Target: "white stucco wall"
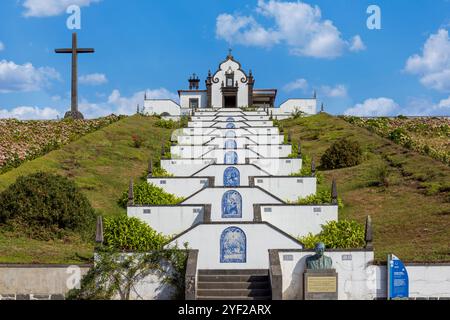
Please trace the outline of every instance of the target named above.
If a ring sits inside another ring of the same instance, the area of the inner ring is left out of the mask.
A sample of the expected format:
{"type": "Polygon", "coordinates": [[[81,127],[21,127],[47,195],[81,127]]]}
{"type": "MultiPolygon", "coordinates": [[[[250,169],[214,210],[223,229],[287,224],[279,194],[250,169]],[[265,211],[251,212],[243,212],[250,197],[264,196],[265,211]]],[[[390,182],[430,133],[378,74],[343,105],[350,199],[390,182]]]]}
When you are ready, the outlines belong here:
{"type": "Polygon", "coordinates": [[[180,105],[179,105],[175,102],[173,100],[165,99],[156,99],[152,100],[145,100],[144,103],[144,114],[152,115],[153,114],[161,115],[161,114],[166,112],[173,116],[180,116],[181,114],[181,110],[180,105]]]}
{"type": "Polygon", "coordinates": [[[175,177],[169,177],[167,178],[151,178],[147,179],[147,183],[151,183],[169,193],[181,197],[185,198],[202,189],[208,186],[208,179],[204,177],[185,177],[181,178],[175,177]]]}
{"type": "Polygon", "coordinates": [[[280,105],[279,108],[273,108],[273,116],[291,116],[293,112],[297,110],[301,111],[309,115],[313,115],[317,113],[316,109],[317,109],[317,99],[289,99],[280,105]]]}
{"type": "Polygon", "coordinates": [[[190,107],[189,100],[192,99],[198,99],[199,101],[199,107],[202,108],[206,108],[207,104],[207,96],[206,92],[198,91],[200,92],[188,92],[184,91],[180,93],[180,106],[183,108],[189,109],[190,107]]]}
{"type": "Polygon", "coordinates": [[[203,177],[210,176],[215,178],[215,186],[224,186],[224,172],[227,168],[232,167],[237,168],[240,173],[240,186],[249,186],[249,176],[266,176],[269,174],[264,171],[253,165],[213,165],[207,167],[195,174],[195,176],[203,177]]]}
{"type": "Polygon", "coordinates": [[[206,159],[211,159],[215,160],[217,164],[225,164],[225,155],[229,152],[235,152],[237,155],[237,164],[245,164],[247,158],[249,159],[253,159],[261,157],[258,154],[251,150],[247,149],[237,149],[233,150],[219,149],[214,149],[202,155],[201,158],[206,159]]]}
{"type": "Polygon", "coordinates": [[[239,68],[239,64],[232,60],[227,60],[220,65],[217,73],[213,75],[212,94],[212,107],[222,108],[222,95],[221,90],[222,82],[226,83],[226,79],[225,72],[229,70],[230,67],[234,74],[234,82],[238,84],[238,94],[237,101],[238,107],[243,107],[248,106],[248,88],[246,83],[242,83],[241,80],[242,78],[246,78],[246,76],[239,68]]]}
{"type": "Polygon", "coordinates": [[[181,204],[211,204],[211,221],[215,222],[220,221],[254,221],[254,211],[253,204],[281,204],[282,202],[258,188],[245,188],[239,187],[237,188],[210,188],[204,189],[186,200],[181,204]],[[231,190],[238,191],[242,197],[242,218],[222,218],[222,199],[225,193],[231,190]]]}
{"type": "Polygon", "coordinates": [[[161,167],[169,173],[179,177],[185,177],[193,175],[193,174],[212,163],[212,159],[177,159],[173,160],[165,159],[161,161],[161,167]]]}
{"type": "Polygon", "coordinates": [[[204,207],[197,205],[190,205],[186,206],[151,206],[129,207],[127,209],[127,216],[138,218],[145,222],[159,233],[170,236],[178,234],[194,225],[203,222],[204,207]],[[150,210],[150,213],[144,213],[144,210],[150,210]]]}
{"type": "Polygon", "coordinates": [[[252,150],[256,153],[265,158],[287,158],[292,152],[292,146],[290,145],[250,145],[249,144],[248,149],[252,150]]]}
{"type": "Polygon", "coordinates": [[[262,221],[267,221],[287,233],[295,237],[302,237],[308,235],[309,233],[316,234],[320,233],[322,230],[322,225],[324,225],[331,221],[338,221],[338,207],[329,205],[328,206],[322,205],[313,206],[299,205],[283,205],[279,206],[263,205],[261,207],[261,213],[262,221]]]}
{"type": "Polygon", "coordinates": [[[284,201],[294,201],[300,198],[304,198],[311,195],[316,193],[316,189],[317,179],[314,177],[255,177],[255,185],[260,187],[281,199],[284,201]]]}
{"type": "Polygon", "coordinates": [[[276,248],[303,249],[300,244],[269,226],[265,224],[204,224],[198,226],[177,238],[173,243],[183,244],[187,242],[190,249],[194,249],[199,250],[197,269],[269,269],[269,263],[268,250],[276,248]],[[220,263],[220,238],[224,230],[231,226],[238,227],[244,231],[247,241],[247,263],[220,263]]]}
{"type": "MultiPolygon", "coordinates": [[[[338,300],[373,300],[377,294],[377,284],[376,271],[377,267],[370,264],[374,258],[374,253],[371,251],[327,251],[326,255],[332,258],[333,262],[333,266],[338,274],[338,300]]],[[[303,275],[305,270],[306,260],[307,257],[314,254],[313,252],[284,252],[279,252],[279,257],[282,271],[283,293],[283,299],[290,300],[303,300],[303,275]]]]}
{"type": "Polygon", "coordinates": [[[290,159],[268,158],[262,158],[258,159],[250,159],[250,163],[255,165],[275,176],[288,176],[292,174],[300,172],[302,165],[302,159],[290,159]]]}

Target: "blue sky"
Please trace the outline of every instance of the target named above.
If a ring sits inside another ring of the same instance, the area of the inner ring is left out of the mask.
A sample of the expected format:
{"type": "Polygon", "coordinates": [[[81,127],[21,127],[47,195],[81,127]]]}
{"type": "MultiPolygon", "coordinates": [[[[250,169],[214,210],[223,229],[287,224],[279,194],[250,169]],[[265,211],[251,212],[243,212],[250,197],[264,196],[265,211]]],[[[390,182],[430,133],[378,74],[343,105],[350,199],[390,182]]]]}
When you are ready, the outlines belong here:
{"type": "Polygon", "coordinates": [[[70,55],[56,55],[53,49],[70,46],[72,30],[66,28],[66,8],[71,4],[80,5],[82,14],[79,47],[95,47],[97,53],[81,55],[79,61],[80,89],[80,110],[89,117],[96,117],[114,112],[128,114],[135,112],[137,103],[143,104],[143,91],[153,98],[177,98],[176,90],[187,88],[189,75],[195,72],[204,79],[209,68],[214,71],[226,55],[229,47],[233,48],[233,56],[242,63],[244,70],[253,70],[257,88],[275,88],[279,89],[277,105],[289,98],[308,97],[317,89],[319,101],[324,103],[328,112],[335,114],[380,115],[450,115],[450,0],[397,0],[375,1],[352,0],[292,1],[257,0],[247,1],[211,0],[182,1],[104,0],[7,0],[0,3],[0,117],[15,117],[23,119],[55,118],[64,115],[70,104],[70,55]],[[381,30],[369,30],[366,23],[369,16],[365,10],[373,3],[381,8],[381,30]]]}

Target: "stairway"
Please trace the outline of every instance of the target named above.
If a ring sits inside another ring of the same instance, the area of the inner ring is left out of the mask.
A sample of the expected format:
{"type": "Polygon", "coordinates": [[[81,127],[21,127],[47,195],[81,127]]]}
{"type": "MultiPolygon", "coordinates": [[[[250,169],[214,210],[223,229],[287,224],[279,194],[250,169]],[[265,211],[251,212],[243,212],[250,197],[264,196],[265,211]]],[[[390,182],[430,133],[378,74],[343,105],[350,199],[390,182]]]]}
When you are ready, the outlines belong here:
{"type": "Polygon", "coordinates": [[[269,274],[269,270],[198,270],[197,300],[271,300],[271,288],[269,274]]]}

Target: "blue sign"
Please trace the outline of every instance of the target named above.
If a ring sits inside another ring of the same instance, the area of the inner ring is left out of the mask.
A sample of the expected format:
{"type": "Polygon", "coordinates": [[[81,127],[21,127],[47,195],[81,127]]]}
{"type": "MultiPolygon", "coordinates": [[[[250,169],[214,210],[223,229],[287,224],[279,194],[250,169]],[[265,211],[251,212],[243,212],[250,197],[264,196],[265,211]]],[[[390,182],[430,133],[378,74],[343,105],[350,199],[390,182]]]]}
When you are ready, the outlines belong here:
{"type": "Polygon", "coordinates": [[[409,296],[409,279],[407,270],[403,263],[399,258],[392,254],[388,256],[388,263],[387,267],[388,271],[388,299],[407,299],[409,296]]]}

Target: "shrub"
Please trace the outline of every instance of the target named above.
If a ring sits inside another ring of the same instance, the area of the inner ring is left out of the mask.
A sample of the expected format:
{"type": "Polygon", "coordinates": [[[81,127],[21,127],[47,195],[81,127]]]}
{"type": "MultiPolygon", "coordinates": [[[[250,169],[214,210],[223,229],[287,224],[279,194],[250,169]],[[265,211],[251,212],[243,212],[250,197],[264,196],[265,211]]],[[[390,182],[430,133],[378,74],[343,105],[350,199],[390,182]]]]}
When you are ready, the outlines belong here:
{"type": "Polygon", "coordinates": [[[144,252],[162,249],[162,247],[170,238],[158,233],[144,222],[136,218],[124,216],[120,216],[118,217],[104,217],[104,245],[121,251],[134,252],[144,252]]]}
{"type": "Polygon", "coordinates": [[[173,177],[173,175],[168,172],[163,168],[159,166],[153,168],[153,177],[173,177]]]}
{"type": "Polygon", "coordinates": [[[360,248],[365,245],[365,235],[364,226],[353,220],[342,220],[338,221],[332,221],[322,226],[322,230],[318,235],[308,234],[307,236],[299,238],[299,241],[303,243],[306,248],[313,249],[318,242],[323,242],[327,248],[334,249],[349,249],[360,248]]]}
{"type": "Polygon", "coordinates": [[[359,143],[355,141],[351,141],[345,138],[344,138],[337,141],[331,145],[329,149],[326,150],[321,159],[321,166],[325,169],[336,169],[350,167],[355,166],[361,163],[362,159],[362,150],[359,143]]]}
{"type": "MultiPolygon", "coordinates": [[[[299,198],[296,202],[295,200],[295,204],[304,205],[312,205],[331,204],[332,202],[332,198],[331,191],[325,190],[321,190],[323,191],[319,191],[315,194],[309,196],[305,198],[299,198]]],[[[338,197],[338,203],[339,209],[345,208],[342,199],[338,197]]]]}
{"type": "Polygon", "coordinates": [[[155,122],[155,126],[162,128],[170,129],[174,129],[174,128],[178,127],[179,124],[176,122],[172,120],[165,120],[161,119],[155,122]]]}
{"type": "MultiPolygon", "coordinates": [[[[146,182],[143,182],[134,186],[134,203],[137,205],[174,205],[184,200],[183,198],[179,198],[172,194],[166,192],[161,188],[158,187],[153,184],[150,184],[146,182]]],[[[121,197],[118,201],[118,203],[121,207],[126,208],[128,200],[128,191],[124,191],[121,197]]]]}
{"type": "Polygon", "coordinates": [[[21,227],[22,231],[33,237],[40,238],[44,237],[49,238],[56,236],[59,231],[74,231],[79,232],[84,235],[86,231],[91,231],[95,225],[95,213],[88,200],[79,190],[73,181],[61,176],[42,172],[26,176],[19,177],[16,182],[0,194],[0,223],[5,223],[11,226],[17,226],[21,227]]]}
{"type": "Polygon", "coordinates": [[[136,148],[140,148],[142,145],[144,140],[141,136],[137,135],[133,135],[132,138],[134,147],[136,148]]]}

